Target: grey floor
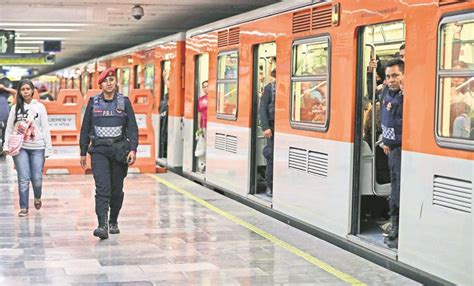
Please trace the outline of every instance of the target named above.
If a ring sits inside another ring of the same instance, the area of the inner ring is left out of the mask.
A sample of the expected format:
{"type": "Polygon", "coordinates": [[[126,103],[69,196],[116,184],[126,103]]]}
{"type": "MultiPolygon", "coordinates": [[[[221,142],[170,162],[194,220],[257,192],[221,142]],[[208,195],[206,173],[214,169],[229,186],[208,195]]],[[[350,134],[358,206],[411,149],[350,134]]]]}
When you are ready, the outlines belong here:
{"type": "Polygon", "coordinates": [[[131,175],[126,179],[124,207],[119,220],[121,234],[111,236],[108,240],[100,241],[91,235],[96,223],[94,212],[94,185],[92,176],[46,176],[43,185],[43,207],[39,212],[33,208],[31,191],[29,217],[19,218],[17,214],[19,210],[16,180],[10,160],[0,163],[0,285],[339,285],[360,283],[370,285],[415,285],[415,282],[354,255],[176,175],[170,173],[157,175],[177,187],[169,187],[147,175],[131,175]],[[308,255],[310,261],[301,258],[298,253],[308,255]],[[330,266],[336,271],[327,271],[325,266],[330,266]],[[185,190],[186,194],[178,192],[177,188],[185,190]]]}

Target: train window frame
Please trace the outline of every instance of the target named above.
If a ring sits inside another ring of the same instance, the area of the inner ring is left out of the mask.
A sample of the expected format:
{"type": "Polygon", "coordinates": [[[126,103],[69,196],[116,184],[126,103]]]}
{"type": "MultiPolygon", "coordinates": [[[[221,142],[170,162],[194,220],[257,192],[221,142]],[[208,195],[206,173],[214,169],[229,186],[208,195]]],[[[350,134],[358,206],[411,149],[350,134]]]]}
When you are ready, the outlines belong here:
{"type": "Polygon", "coordinates": [[[443,78],[451,78],[456,76],[463,77],[474,76],[474,70],[464,70],[456,71],[452,69],[441,68],[441,56],[443,52],[443,47],[441,46],[442,40],[442,28],[448,24],[461,21],[474,21],[474,17],[472,11],[465,12],[464,10],[462,14],[449,15],[442,17],[438,25],[437,36],[436,82],[435,107],[435,111],[434,115],[435,119],[434,130],[435,141],[438,146],[442,148],[466,150],[469,151],[474,151],[474,140],[441,136],[440,131],[441,127],[440,124],[441,110],[442,105],[441,101],[443,97],[440,93],[441,82],[443,78]]]}
{"type": "Polygon", "coordinates": [[[290,100],[289,109],[289,119],[291,128],[303,130],[320,132],[324,133],[328,131],[330,123],[331,93],[331,81],[332,41],[329,33],[324,33],[307,38],[303,38],[294,40],[291,47],[290,76],[290,89],[289,102],[290,100]],[[319,42],[326,42],[328,51],[327,58],[327,73],[325,78],[327,83],[326,108],[326,118],[324,124],[298,121],[293,120],[293,90],[294,82],[316,81],[317,80],[324,79],[320,76],[315,75],[305,76],[295,76],[295,50],[298,45],[312,43],[317,43],[319,42]]]}
{"type": "Polygon", "coordinates": [[[239,103],[239,77],[240,55],[238,49],[234,49],[230,50],[222,51],[217,54],[216,69],[217,74],[216,77],[216,107],[215,105],[216,113],[216,118],[219,119],[231,121],[236,121],[238,117],[239,103]],[[232,83],[235,82],[236,88],[236,109],[235,114],[226,114],[220,113],[218,109],[219,95],[219,84],[232,83]],[[219,65],[219,58],[226,55],[233,54],[235,53],[237,56],[237,62],[236,79],[219,79],[220,68],[219,65]]]}

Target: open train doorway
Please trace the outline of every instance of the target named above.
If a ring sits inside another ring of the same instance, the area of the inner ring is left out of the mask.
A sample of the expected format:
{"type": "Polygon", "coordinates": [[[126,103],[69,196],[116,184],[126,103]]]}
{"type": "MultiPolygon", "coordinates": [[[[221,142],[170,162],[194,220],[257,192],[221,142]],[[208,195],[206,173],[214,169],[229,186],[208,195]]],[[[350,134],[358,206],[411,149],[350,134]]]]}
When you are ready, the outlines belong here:
{"type": "Polygon", "coordinates": [[[383,149],[380,107],[380,96],[387,87],[387,82],[385,78],[385,63],[394,58],[399,58],[403,59],[405,50],[405,22],[391,22],[366,26],[359,30],[358,39],[358,59],[357,85],[355,142],[354,175],[354,187],[352,226],[351,231],[357,241],[374,250],[395,258],[397,247],[388,247],[387,238],[392,227],[389,212],[389,197],[391,193],[391,181],[388,158],[383,149]]]}
{"type": "Polygon", "coordinates": [[[209,57],[208,53],[195,56],[195,81],[194,104],[194,120],[193,133],[194,137],[193,152],[193,172],[205,174],[206,170],[207,122],[208,97],[209,57]]]}
{"type": "Polygon", "coordinates": [[[158,148],[158,159],[164,160],[163,165],[167,165],[166,162],[168,147],[168,126],[169,106],[170,82],[171,66],[171,62],[168,60],[161,62],[162,68],[162,72],[161,77],[162,81],[161,84],[160,103],[158,108],[159,120],[159,125],[158,148]]]}
{"type": "MultiPolygon", "coordinates": [[[[259,114],[259,110],[263,94],[267,85],[269,85],[268,90],[275,90],[275,77],[273,73],[276,67],[276,42],[270,42],[261,44],[254,46],[254,63],[252,109],[251,140],[250,185],[250,194],[266,201],[271,202],[272,198],[269,188],[271,188],[272,179],[270,172],[271,170],[267,170],[268,159],[264,157],[264,148],[269,149],[268,141],[274,138],[269,139],[264,136],[264,132],[259,114]],[[273,89],[269,88],[273,84],[273,89]]],[[[274,108],[274,93],[271,100],[274,108]]],[[[274,165],[270,162],[269,169],[274,165]]]]}

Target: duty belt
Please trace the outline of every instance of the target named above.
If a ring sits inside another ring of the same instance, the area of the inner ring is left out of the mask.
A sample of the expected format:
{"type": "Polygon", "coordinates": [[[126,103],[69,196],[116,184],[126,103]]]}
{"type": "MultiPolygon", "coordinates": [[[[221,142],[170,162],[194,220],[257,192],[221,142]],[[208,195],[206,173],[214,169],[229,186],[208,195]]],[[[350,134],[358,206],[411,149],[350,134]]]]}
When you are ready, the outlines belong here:
{"type": "Polygon", "coordinates": [[[115,143],[123,140],[126,138],[123,136],[118,136],[120,137],[110,138],[96,138],[98,137],[92,138],[92,145],[95,146],[111,146],[115,143]]]}

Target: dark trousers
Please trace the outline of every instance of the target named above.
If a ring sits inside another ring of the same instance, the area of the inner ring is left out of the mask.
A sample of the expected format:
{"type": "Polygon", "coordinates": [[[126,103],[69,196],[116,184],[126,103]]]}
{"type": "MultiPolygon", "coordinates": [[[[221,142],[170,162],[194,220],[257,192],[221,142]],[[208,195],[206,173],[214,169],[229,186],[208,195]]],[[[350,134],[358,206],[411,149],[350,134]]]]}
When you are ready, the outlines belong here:
{"type": "Polygon", "coordinates": [[[401,149],[402,148],[398,147],[391,150],[388,160],[389,167],[390,171],[391,183],[390,208],[390,216],[398,216],[399,212],[400,198],[400,186],[401,164],[401,149]]]}
{"type": "Polygon", "coordinates": [[[273,190],[273,165],[274,145],[274,136],[273,131],[272,129],[272,134],[273,136],[267,139],[267,143],[263,150],[263,154],[265,158],[267,163],[266,167],[265,178],[267,187],[273,190]]]}
{"type": "Polygon", "coordinates": [[[92,169],[96,187],[96,193],[95,197],[96,207],[96,213],[98,216],[107,215],[110,206],[111,220],[116,220],[123,203],[124,194],[123,189],[123,185],[128,169],[128,165],[124,163],[116,161],[113,155],[113,151],[111,146],[100,146],[94,148],[91,154],[92,169]]]}

